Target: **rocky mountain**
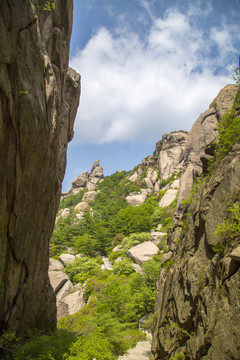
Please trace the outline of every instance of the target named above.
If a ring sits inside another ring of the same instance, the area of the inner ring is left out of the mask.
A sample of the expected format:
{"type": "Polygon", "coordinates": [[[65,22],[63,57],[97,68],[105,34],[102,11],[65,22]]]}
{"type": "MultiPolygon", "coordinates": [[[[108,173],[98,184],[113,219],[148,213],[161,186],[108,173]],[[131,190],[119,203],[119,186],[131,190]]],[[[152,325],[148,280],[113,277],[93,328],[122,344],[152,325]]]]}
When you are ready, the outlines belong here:
{"type": "Polygon", "coordinates": [[[69,48],[72,25],[73,0],[55,0],[54,4],[39,0],[34,4],[32,0],[18,1],[5,0],[0,2],[0,146],[1,150],[0,157],[0,231],[1,237],[0,248],[1,252],[0,273],[0,330],[14,330],[19,334],[24,334],[28,329],[35,328],[46,330],[56,325],[56,312],[55,297],[48,278],[49,244],[61,193],[61,183],[65,172],[67,143],[73,138],[73,124],[79,100],[80,88],[80,76],[68,66],[69,48]]]}
{"type": "MultiPolygon", "coordinates": [[[[239,127],[239,98],[235,103],[235,111],[225,118],[223,136],[231,132],[226,143],[227,147],[235,138],[236,143],[226,156],[222,156],[213,170],[204,178],[199,178],[186,205],[181,207],[183,215],[180,219],[168,233],[166,253],[172,253],[167,262],[162,263],[158,285],[158,291],[155,306],[155,321],[153,334],[152,353],[151,359],[200,359],[227,360],[240,358],[239,338],[240,334],[240,307],[239,303],[240,291],[240,284],[239,271],[240,266],[239,233],[239,187],[240,165],[239,161],[240,149],[238,136],[234,137],[234,133],[239,127]],[[226,128],[235,121],[235,128],[226,128]]],[[[208,170],[206,166],[213,154],[214,146],[213,142],[217,134],[217,122],[227,109],[231,109],[238,89],[238,86],[231,85],[224,88],[210,106],[209,110],[202,114],[193,126],[187,139],[183,163],[183,171],[180,181],[178,204],[189,195],[189,190],[194,178],[208,170]]]]}

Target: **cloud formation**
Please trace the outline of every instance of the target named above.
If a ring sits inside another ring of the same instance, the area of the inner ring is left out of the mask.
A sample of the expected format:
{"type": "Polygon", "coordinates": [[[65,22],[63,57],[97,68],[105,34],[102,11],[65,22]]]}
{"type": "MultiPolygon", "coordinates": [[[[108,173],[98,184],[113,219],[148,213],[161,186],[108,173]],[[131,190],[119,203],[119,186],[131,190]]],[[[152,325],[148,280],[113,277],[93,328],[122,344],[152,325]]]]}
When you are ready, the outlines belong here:
{"type": "Polygon", "coordinates": [[[114,141],[154,141],[166,132],[181,129],[189,129],[200,113],[204,111],[221,88],[230,82],[230,75],[232,71],[232,66],[229,61],[237,51],[232,40],[234,32],[234,26],[224,23],[217,28],[210,29],[208,35],[201,29],[193,25],[192,16],[196,16],[192,7],[188,14],[184,14],[173,8],[167,11],[163,18],[152,17],[152,25],[149,32],[144,40],[127,28],[116,29],[114,33],[110,33],[106,28],[100,28],[87,44],[85,48],[76,54],[71,60],[70,65],[82,75],[82,91],[81,100],[75,127],[75,142],[94,144],[101,144],[114,141]]]}

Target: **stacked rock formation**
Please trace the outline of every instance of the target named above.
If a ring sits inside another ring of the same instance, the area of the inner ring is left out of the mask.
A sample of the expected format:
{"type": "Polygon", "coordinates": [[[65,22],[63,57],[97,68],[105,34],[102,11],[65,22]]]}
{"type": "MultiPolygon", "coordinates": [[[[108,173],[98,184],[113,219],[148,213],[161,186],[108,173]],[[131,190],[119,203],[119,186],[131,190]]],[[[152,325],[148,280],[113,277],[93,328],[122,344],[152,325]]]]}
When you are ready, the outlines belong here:
{"type": "Polygon", "coordinates": [[[83,308],[85,304],[84,295],[84,289],[80,284],[74,285],[72,283],[68,277],[63,271],[65,266],[70,263],[74,262],[78,256],[76,256],[69,254],[63,254],[58,258],[61,260],[49,259],[49,275],[50,283],[56,296],[57,304],[57,319],[71,315],[79,311],[83,308]]]}
{"type": "Polygon", "coordinates": [[[103,169],[101,165],[100,167],[99,160],[96,160],[93,164],[90,173],[86,172],[85,172],[80,175],[72,182],[72,186],[70,190],[67,192],[62,194],[63,196],[64,197],[72,194],[76,194],[80,191],[84,189],[90,190],[94,190],[99,182],[103,180],[104,178],[103,169]]]}
{"type": "Polygon", "coordinates": [[[48,277],[48,249],[61,193],[61,183],[65,172],[67,143],[73,138],[73,124],[79,101],[80,87],[80,76],[73,70],[68,68],[69,48],[72,25],[73,0],[55,1],[55,10],[49,11],[41,10],[45,2],[40,0],[38,9],[33,5],[33,1],[27,0],[23,2],[5,0],[0,2],[0,144],[1,151],[0,156],[0,235],[1,239],[0,284],[0,330],[15,330],[19,336],[32,328],[46,329],[54,327],[56,323],[56,311],[55,298],[48,277]]]}

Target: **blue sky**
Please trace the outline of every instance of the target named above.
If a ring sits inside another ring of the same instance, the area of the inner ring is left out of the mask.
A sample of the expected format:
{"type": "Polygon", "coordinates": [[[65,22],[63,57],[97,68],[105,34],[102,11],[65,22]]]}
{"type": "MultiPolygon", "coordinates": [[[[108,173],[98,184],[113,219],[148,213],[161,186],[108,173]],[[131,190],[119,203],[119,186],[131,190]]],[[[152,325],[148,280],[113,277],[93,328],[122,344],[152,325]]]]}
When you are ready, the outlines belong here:
{"type": "Polygon", "coordinates": [[[142,159],[154,151],[155,145],[164,133],[180,129],[189,130],[199,115],[206,110],[213,99],[221,88],[232,81],[233,68],[237,66],[240,52],[240,0],[94,0],[74,0],[74,17],[70,56],[70,66],[80,73],[82,78],[82,91],[79,108],[75,123],[75,133],[73,141],[68,145],[68,163],[62,191],[67,191],[71,186],[71,182],[84,171],[89,171],[94,160],[99,159],[106,176],[118,170],[128,170],[140,163],[142,159]]]}

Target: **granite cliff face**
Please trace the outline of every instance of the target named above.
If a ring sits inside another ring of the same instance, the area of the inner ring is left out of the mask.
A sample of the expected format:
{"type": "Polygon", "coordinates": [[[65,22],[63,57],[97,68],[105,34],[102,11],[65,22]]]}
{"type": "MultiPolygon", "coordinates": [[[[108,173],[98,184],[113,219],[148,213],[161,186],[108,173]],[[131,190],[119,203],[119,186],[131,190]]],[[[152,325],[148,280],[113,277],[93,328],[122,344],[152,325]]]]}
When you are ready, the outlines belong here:
{"type": "Polygon", "coordinates": [[[67,143],[73,138],[73,124],[79,100],[80,88],[80,76],[73,70],[68,68],[69,46],[71,33],[73,4],[72,0],[55,0],[55,9],[50,11],[44,10],[45,1],[38,0],[37,9],[31,0],[21,1],[4,0],[0,2],[0,149],[0,178],[1,182],[0,193],[0,250],[1,254],[0,271],[0,330],[15,330],[19,334],[23,334],[30,328],[48,329],[56,325],[56,311],[55,298],[48,277],[48,245],[53,228],[61,192],[61,183],[65,172],[67,143]]]}
{"type": "MultiPolygon", "coordinates": [[[[239,338],[240,334],[240,285],[239,270],[240,266],[239,243],[239,236],[226,243],[226,238],[217,236],[215,230],[229,215],[229,202],[234,201],[239,205],[240,145],[236,144],[207,180],[200,182],[189,207],[181,219],[177,221],[173,229],[168,233],[166,253],[171,255],[166,263],[162,263],[158,285],[158,292],[155,307],[155,319],[151,359],[177,359],[236,360],[240,358],[239,338]]],[[[184,175],[189,168],[190,179],[185,188],[186,192],[180,192],[181,201],[189,192],[194,176],[194,172],[199,174],[204,171],[205,159],[201,160],[207,155],[212,156],[211,145],[216,136],[216,123],[220,117],[227,109],[231,108],[237,89],[233,84],[224,88],[205,113],[200,116],[190,132],[186,145],[184,160],[183,173],[179,183],[184,183],[184,175]]]]}
{"type": "Polygon", "coordinates": [[[182,174],[180,180],[180,185],[178,197],[178,210],[181,210],[181,202],[188,197],[192,185],[194,180],[198,176],[204,171],[213,154],[214,148],[213,142],[215,141],[217,134],[217,124],[220,118],[227,110],[231,109],[235,97],[237,92],[237,85],[228,85],[222,89],[210,105],[208,110],[201,114],[193,126],[188,136],[183,156],[182,167],[182,174]]]}
{"type": "Polygon", "coordinates": [[[163,135],[162,140],[162,148],[159,155],[158,160],[158,167],[160,174],[161,179],[168,179],[174,172],[178,172],[182,170],[183,164],[183,160],[185,149],[186,144],[188,137],[188,131],[176,131],[163,135]]]}

